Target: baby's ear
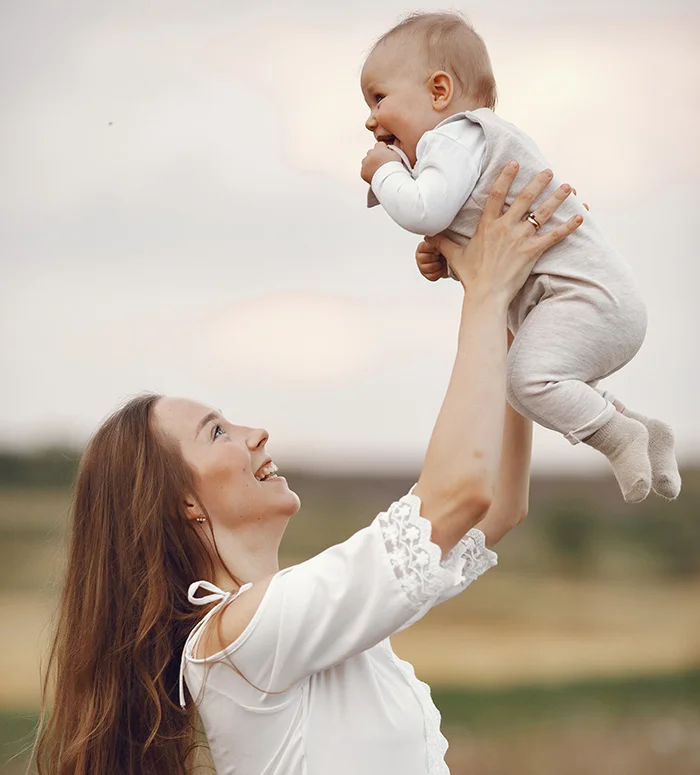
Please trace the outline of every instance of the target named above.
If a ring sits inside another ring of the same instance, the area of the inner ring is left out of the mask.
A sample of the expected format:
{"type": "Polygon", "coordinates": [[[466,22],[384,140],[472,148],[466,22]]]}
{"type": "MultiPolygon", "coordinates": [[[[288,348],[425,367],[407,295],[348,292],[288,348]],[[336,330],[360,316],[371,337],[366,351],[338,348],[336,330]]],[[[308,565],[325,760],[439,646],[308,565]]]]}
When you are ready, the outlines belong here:
{"type": "Polygon", "coordinates": [[[444,71],[437,71],[431,75],[428,84],[431,92],[433,103],[433,107],[438,111],[443,110],[449,106],[454,96],[454,83],[450,74],[444,71]]]}

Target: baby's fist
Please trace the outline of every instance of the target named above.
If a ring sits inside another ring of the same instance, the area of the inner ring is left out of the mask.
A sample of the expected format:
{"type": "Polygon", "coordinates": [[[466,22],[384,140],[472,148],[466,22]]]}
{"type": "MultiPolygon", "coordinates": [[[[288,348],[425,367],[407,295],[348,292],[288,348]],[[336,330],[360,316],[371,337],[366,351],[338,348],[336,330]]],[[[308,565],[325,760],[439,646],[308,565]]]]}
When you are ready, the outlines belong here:
{"type": "Polygon", "coordinates": [[[393,161],[399,161],[400,157],[383,142],[377,142],[373,148],[368,151],[362,162],[361,173],[361,177],[366,183],[370,184],[377,169],[386,163],[393,161]]]}
{"type": "Polygon", "coordinates": [[[416,250],[416,261],[419,271],[429,281],[434,282],[448,276],[448,268],[446,260],[442,255],[437,248],[423,240],[418,246],[416,250]]]}

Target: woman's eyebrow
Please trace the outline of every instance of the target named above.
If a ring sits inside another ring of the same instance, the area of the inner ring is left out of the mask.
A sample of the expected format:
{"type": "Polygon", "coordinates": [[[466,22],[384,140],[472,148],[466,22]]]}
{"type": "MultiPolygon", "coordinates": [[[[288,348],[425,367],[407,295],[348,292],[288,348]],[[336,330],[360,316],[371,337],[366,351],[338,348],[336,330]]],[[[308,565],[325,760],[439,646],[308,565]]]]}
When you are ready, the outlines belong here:
{"type": "Polygon", "coordinates": [[[204,427],[212,420],[218,417],[220,413],[216,411],[212,411],[205,415],[199,423],[196,430],[195,436],[195,440],[199,434],[204,427]]]}

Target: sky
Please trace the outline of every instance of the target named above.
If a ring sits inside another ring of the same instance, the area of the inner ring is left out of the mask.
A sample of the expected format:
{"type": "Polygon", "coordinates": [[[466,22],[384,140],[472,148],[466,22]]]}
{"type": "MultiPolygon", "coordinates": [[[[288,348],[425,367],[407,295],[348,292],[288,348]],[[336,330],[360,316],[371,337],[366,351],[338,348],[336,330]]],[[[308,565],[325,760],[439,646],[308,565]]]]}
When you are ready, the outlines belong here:
{"type": "MultiPolygon", "coordinates": [[[[446,6],[397,2],[181,2],[64,2],[28,0],[0,5],[0,363],[0,446],[25,448],[57,443],[83,444],[102,419],[128,397],[144,389],[192,397],[223,410],[232,422],[265,427],[272,435],[268,448],[279,462],[323,468],[396,470],[419,465],[446,388],[455,350],[461,291],[451,280],[430,285],[416,271],[413,254],[418,238],[399,229],[380,208],[367,210],[359,162],[372,143],[359,84],[360,65],[372,42],[405,12],[446,6]]],[[[695,2],[571,2],[474,0],[465,10],[488,45],[499,89],[498,113],[533,136],[561,178],[573,184],[635,270],[650,313],[646,344],[631,363],[604,383],[629,406],[670,421],[677,433],[680,462],[700,461],[698,262],[697,229],[700,194],[700,10],[695,2]]],[[[593,471],[606,465],[595,452],[538,428],[533,465],[537,471],[593,471]]]]}

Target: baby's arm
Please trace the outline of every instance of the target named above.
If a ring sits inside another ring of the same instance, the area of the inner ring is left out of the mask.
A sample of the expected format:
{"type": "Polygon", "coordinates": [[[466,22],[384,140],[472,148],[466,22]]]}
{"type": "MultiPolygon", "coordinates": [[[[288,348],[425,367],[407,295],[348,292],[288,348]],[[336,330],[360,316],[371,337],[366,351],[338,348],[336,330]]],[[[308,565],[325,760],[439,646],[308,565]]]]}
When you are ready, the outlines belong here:
{"type": "MultiPolygon", "coordinates": [[[[381,165],[372,177],[371,186],[377,198],[389,215],[401,226],[409,231],[426,236],[437,234],[448,227],[471,193],[478,179],[483,155],[483,142],[464,144],[438,130],[426,133],[418,144],[417,153],[416,175],[415,180],[405,166],[396,161],[381,165]]],[[[480,128],[473,125],[468,128],[480,133],[477,138],[484,137],[480,128]]]]}

